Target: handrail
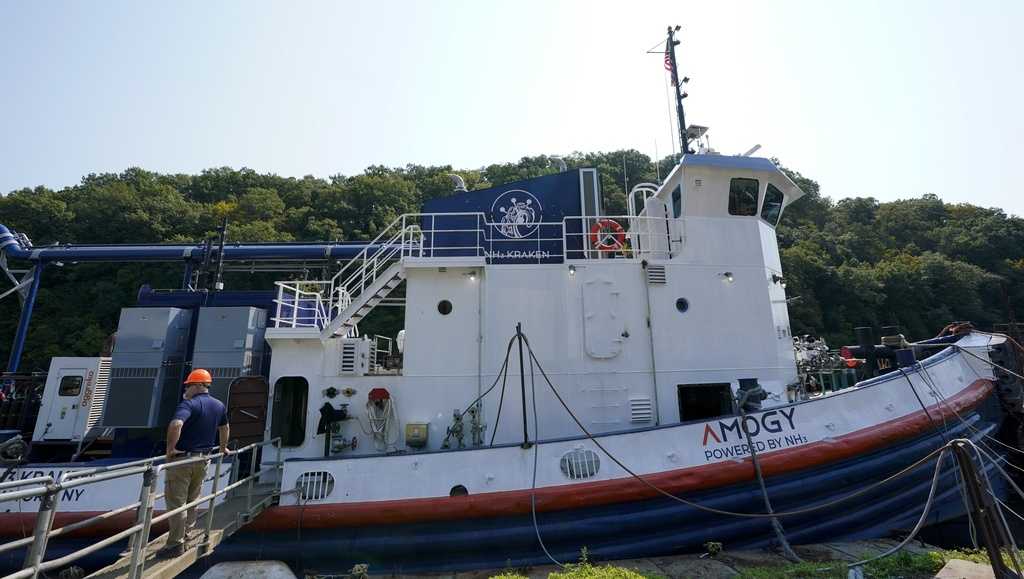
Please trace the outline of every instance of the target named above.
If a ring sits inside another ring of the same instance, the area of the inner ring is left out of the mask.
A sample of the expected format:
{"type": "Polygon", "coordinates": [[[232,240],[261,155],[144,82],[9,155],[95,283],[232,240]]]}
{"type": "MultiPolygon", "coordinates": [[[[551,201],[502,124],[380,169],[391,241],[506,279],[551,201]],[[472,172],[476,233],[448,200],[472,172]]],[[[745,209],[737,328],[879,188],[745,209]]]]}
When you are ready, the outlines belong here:
{"type": "MultiPolygon", "coordinates": [[[[338,317],[367,301],[357,299],[377,282],[395,262],[407,258],[480,257],[488,263],[560,263],[566,261],[611,258],[637,262],[643,259],[669,259],[678,252],[680,243],[685,243],[685,234],[682,229],[670,227],[671,218],[631,213],[627,215],[565,216],[559,221],[531,223],[529,235],[519,238],[501,232],[509,225],[491,221],[483,212],[424,213],[407,213],[396,218],[328,280],[278,282],[277,313],[272,319],[277,327],[317,327],[324,332],[340,323],[343,327],[348,319],[339,321],[338,317]],[[626,243],[621,248],[592,247],[591,226],[600,219],[614,219],[624,226],[626,243]]],[[[649,190],[637,185],[631,193],[640,194],[649,190]]]]}
{"type": "MultiPolygon", "coordinates": [[[[251,451],[250,468],[248,475],[219,489],[223,459],[230,454],[220,453],[156,464],[166,457],[153,457],[116,465],[66,473],[57,482],[50,477],[39,477],[32,482],[40,485],[34,488],[0,494],[2,501],[33,496],[42,496],[32,536],[0,544],[0,553],[30,545],[23,569],[4,578],[36,578],[42,572],[59,568],[126,538],[130,538],[131,560],[129,573],[132,579],[141,577],[145,564],[142,552],[153,523],[160,522],[208,501],[203,544],[208,555],[210,538],[217,498],[244,484],[248,484],[247,513],[251,515],[252,485],[257,478],[271,472],[283,470],[280,436],[269,440],[253,443],[229,453],[238,456],[251,451]],[[139,500],[113,510],[52,530],[60,491],[139,474],[143,474],[139,500]],[[208,463],[215,460],[215,473],[211,492],[181,506],[153,517],[154,502],[163,495],[156,492],[156,482],[160,473],[167,470],[201,462],[208,463]],[[135,524],[105,539],[56,559],[43,561],[50,537],[59,536],[127,512],[136,509],[135,524]],[[277,460],[269,466],[255,470],[257,449],[268,445],[277,448],[277,460]]],[[[21,485],[9,485],[5,488],[14,488],[21,485]]]]}

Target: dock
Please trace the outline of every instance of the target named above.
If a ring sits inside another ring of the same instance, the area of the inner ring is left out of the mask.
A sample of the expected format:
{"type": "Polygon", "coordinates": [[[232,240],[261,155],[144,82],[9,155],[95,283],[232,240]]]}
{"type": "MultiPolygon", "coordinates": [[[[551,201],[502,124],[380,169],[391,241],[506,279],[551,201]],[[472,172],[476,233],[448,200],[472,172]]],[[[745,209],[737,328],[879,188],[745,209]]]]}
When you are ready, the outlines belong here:
{"type": "MultiPolygon", "coordinates": [[[[175,577],[201,558],[212,553],[217,546],[254,518],[277,497],[277,485],[262,484],[253,486],[253,495],[248,495],[248,491],[228,499],[216,507],[208,539],[204,541],[204,525],[206,514],[201,512],[198,517],[196,527],[188,536],[184,553],[180,556],[160,559],[156,559],[156,554],[166,545],[167,533],[163,534],[146,544],[144,549],[142,577],[156,579],[167,579],[175,577]]],[[[132,552],[125,552],[117,561],[87,576],[87,579],[127,579],[132,576],[131,567],[132,552]]]]}

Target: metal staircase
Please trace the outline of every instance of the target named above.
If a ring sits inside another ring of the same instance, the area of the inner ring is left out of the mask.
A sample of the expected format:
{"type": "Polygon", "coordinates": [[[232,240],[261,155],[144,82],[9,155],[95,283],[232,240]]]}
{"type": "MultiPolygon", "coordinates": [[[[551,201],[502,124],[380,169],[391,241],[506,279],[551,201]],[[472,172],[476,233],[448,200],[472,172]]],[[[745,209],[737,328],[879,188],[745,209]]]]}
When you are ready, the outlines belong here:
{"type": "Polygon", "coordinates": [[[423,251],[423,235],[418,223],[407,224],[407,216],[402,216],[394,221],[363,250],[331,279],[331,300],[338,300],[327,309],[331,312],[338,312],[322,329],[320,337],[326,339],[341,335],[347,335],[351,329],[405,280],[405,271],[401,262],[402,257],[423,251]]]}
{"type": "Polygon", "coordinates": [[[350,329],[355,326],[377,305],[387,297],[405,278],[405,271],[400,261],[394,261],[383,271],[379,273],[371,284],[363,289],[354,297],[350,296],[350,303],[323,329],[321,337],[326,338],[348,334],[350,329]]]}

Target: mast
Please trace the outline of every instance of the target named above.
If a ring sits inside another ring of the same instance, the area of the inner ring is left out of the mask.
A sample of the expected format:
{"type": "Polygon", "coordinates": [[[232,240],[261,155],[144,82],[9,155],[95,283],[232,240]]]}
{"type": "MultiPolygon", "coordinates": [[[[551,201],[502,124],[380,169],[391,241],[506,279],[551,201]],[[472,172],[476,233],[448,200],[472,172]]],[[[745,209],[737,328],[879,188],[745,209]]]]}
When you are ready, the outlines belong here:
{"type": "Polygon", "coordinates": [[[665,63],[671,74],[671,78],[675,93],[676,107],[679,136],[682,154],[693,153],[688,144],[683,101],[689,95],[682,91],[682,84],[688,83],[689,77],[684,77],[680,83],[675,52],[675,46],[681,43],[673,37],[682,28],[677,25],[667,27],[667,37],[665,49],[665,63]]]}

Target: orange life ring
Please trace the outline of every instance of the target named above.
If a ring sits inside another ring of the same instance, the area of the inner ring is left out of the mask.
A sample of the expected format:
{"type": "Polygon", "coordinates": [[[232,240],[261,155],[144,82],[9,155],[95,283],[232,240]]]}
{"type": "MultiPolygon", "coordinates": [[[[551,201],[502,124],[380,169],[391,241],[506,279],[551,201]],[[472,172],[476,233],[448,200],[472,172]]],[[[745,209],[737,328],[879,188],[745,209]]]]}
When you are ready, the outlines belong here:
{"type": "Polygon", "coordinates": [[[625,230],[618,222],[612,219],[606,218],[594,223],[590,230],[589,237],[590,242],[593,248],[602,251],[617,251],[621,249],[625,246],[625,230]]]}

